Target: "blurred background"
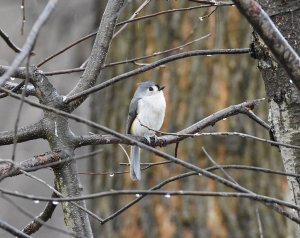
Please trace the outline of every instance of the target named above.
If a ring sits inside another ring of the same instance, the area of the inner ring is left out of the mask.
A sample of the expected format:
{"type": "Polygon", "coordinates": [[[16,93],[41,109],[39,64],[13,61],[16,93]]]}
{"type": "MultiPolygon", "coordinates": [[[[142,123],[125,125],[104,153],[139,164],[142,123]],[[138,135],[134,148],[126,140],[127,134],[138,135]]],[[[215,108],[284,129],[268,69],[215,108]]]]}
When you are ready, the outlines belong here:
{"type": "MultiPolygon", "coordinates": [[[[176,132],[223,108],[248,100],[265,97],[264,86],[254,60],[248,55],[232,55],[204,56],[182,59],[123,81],[92,95],[75,113],[109,127],[119,132],[125,132],[128,106],[137,84],[145,80],[152,80],[166,86],[165,93],[167,104],[166,116],[162,131],[169,132],[176,132]]],[[[92,227],[96,237],[230,237],[258,237],[258,213],[260,217],[265,237],[287,237],[291,230],[287,220],[264,206],[246,199],[206,197],[170,197],[148,196],[112,220],[102,225],[92,219],[92,227]]],[[[234,6],[213,7],[167,14],[131,23],[113,40],[106,63],[139,57],[179,46],[208,34],[211,36],[164,56],[189,50],[223,48],[239,48],[250,47],[252,30],[234,6]]],[[[170,177],[187,171],[175,164],[168,164],[152,167],[142,172],[142,180],[138,183],[131,181],[128,174],[102,175],[106,172],[113,173],[129,169],[119,164],[128,161],[120,145],[106,145],[79,149],[76,154],[103,148],[104,152],[97,156],[78,162],[79,171],[84,187],[84,193],[92,193],[117,189],[147,189],[170,177]],[[94,175],[88,173],[99,173],[94,175]]],[[[178,157],[203,168],[208,167],[212,165],[203,153],[203,146],[218,164],[231,164],[250,165],[279,170],[283,170],[278,149],[267,144],[239,137],[199,137],[187,139],[179,144],[178,157]]],[[[41,32],[34,50],[36,54],[31,60],[30,64],[35,64],[74,41],[96,30],[107,1],[85,0],[59,1],[57,8],[41,32]]],[[[9,35],[11,40],[21,47],[34,22],[46,3],[34,0],[25,2],[26,18],[24,35],[21,35],[22,13],[20,1],[1,0],[0,13],[0,28],[9,35]]],[[[240,170],[229,170],[230,175],[243,186],[258,193],[287,200],[287,189],[286,178],[262,173],[240,170]]],[[[87,59],[92,46],[93,38],[71,49],[42,66],[40,70],[49,71],[78,67],[87,59]]],[[[204,132],[231,131],[246,133],[263,138],[269,138],[268,132],[242,114],[219,122],[204,132]]],[[[201,176],[193,176],[167,184],[163,189],[178,190],[219,191],[232,191],[227,188],[201,176]]],[[[104,219],[134,199],[133,195],[88,200],[88,208],[104,219]]],[[[43,196],[50,196],[51,192],[41,185],[23,176],[7,179],[1,183],[2,187],[43,196]]],[[[1,131],[13,129],[19,102],[10,98],[0,99],[0,127],[1,131]]],[[[0,198],[0,218],[20,229],[32,220],[18,211],[17,207],[0,198]]],[[[49,150],[47,142],[42,140],[19,144],[17,148],[17,162],[21,161],[49,150]]],[[[161,1],[153,0],[140,12],[139,16],[175,8],[197,6],[191,1],[161,1]]],[[[76,73],[49,77],[51,81],[62,95],[68,93],[79,79],[81,73],[76,73]]],[[[138,67],[136,64],[124,64],[107,68],[98,76],[100,82],[138,67]]],[[[21,118],[20,126],[37,121],[42,115],[41,111],[24,105],[21,118]]],[[[16,55],[0,38],[0,65],[9,65],[16,55]]],[[[127,20],[143,1],[127,1],[118,21],[127,20]]],[[[41,212],[44,205],[18,199],[11,199],[35,215],[41,212]]],[[[43,226],[33,237],[68,237],[43,226]]],[[[73,123],[72,129],[76,134],[102,133],[81,124],[73,123]]],[[[64,229],[62,210],[58,207],[49,223],[64,229]]],[[[53,175],[49,168],[33,173],[53,185],[53,175]]],[[[267,104],[263,103],[254,109],[255,113],[267,122],[267,104]]],[[[163,160],[142,150],[142,162],[158,162],[163,160]]],[[[13,146],[3,146],[0,150],[0,158],[10,159],[13,146]]],[[[163,57],[160,56],[136,62],[144,64],[152,62],[163,57]]],[[[170,145],[162,150],[174,155],[175,145],[170,145]]],[[[12,237],[1,229],[0,237],[12,237]]]]}

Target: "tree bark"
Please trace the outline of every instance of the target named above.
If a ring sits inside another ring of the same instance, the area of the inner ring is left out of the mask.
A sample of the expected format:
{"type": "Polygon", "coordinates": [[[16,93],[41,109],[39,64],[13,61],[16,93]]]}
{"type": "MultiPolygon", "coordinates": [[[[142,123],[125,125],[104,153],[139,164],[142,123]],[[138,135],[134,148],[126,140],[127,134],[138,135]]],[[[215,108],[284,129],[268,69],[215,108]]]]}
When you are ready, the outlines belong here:
{"type": "MultiPolygon", "coordinates": [[[[276,141],[296,145],[300,145],[300,132],[299,128],[300,122],[300,92],[293,83],[281,64],[275,59],[260,39],[256,38],[254,42],[255,48],[260,51],[258,58],[258,65],[264,81],[269,104],[269,120],[272,126],[274,136],[276,141]]],[[[260,3],[270,16],[274,23],[289,43],[296,51],[299,55],[300,33],[299,25],[300,19],[299,0],[284,2],[279,0],[275,1],[263,0],[259,0],[260,3]]],[[[285,170],[292,173],[300,174],[300,151],[292,148],[280,147],[280,151],[285,170]]],[[[300,202],[300,185],[298,179],[288,177],[289,191],[289,195],[292,201],[299,206],[300,202]]],[[[297,225],[298,233],[298,238],[300,235],[300,227],[297,225]]],[[[300,214],[295,214],[299,217],[300,214]]]]}

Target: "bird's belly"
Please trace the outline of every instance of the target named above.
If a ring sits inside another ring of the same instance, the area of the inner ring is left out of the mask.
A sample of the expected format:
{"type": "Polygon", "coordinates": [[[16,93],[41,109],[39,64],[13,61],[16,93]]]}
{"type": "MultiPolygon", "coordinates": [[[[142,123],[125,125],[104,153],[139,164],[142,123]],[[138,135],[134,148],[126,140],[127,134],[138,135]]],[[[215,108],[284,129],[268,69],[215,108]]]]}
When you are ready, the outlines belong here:
{"type": "Polygon", "coordinates": [[[133,132],[134,135],[141,136],[150,135],[150,136],[155,134],[155,131],[160,130],[161,127],[163,123],[165,112],[165,106],[163,105],[164,106],[155,107],[147,105],[141,105],[142,110],[138,113],[137,117],[134,121],[132,126],[133,132]]]}

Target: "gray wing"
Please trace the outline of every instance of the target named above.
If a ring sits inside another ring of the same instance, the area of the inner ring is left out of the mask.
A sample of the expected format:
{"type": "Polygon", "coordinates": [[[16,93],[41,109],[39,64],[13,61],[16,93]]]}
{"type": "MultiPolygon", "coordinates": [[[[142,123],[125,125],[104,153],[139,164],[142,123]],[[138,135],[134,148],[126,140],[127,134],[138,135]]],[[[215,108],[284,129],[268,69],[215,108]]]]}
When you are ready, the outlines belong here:
{"type": "Polygon", "coordinates": [[[131,101],[129,108],[129,112],[127,121],[126,132],[128,134],[130,134],[131,126],[138,113],[137,111],[138,109],[138,101],[141,99],[137,97],[137,98],[134,97],[131,101]]]}

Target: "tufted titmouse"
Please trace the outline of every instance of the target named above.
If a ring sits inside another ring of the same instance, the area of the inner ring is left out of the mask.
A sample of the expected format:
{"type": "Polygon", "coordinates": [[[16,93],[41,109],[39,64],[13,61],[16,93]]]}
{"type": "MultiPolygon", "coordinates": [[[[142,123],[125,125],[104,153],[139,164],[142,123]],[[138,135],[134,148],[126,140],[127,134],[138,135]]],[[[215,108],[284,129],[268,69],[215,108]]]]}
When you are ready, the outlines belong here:
{"type": "MultiPolygon", "coordinates": [[[[129,113],[127,123],[127,134],[130,134],[138,136],[142,136],[146,138],[150,143],[150,137],[155,136],[155,132],[148,129],[159,130],[162,126],[165,114],[165,110],[166,106],[165,98],[163,92],[164,86],[160,86],[152,81],[147,81],[139,84],[131,101],[129,108],[129,113]]],[[[130,177],[134,180],[141,180],[140,163],[140,148],[137,146],[131,146],[130,161],[130,177]]]]}

